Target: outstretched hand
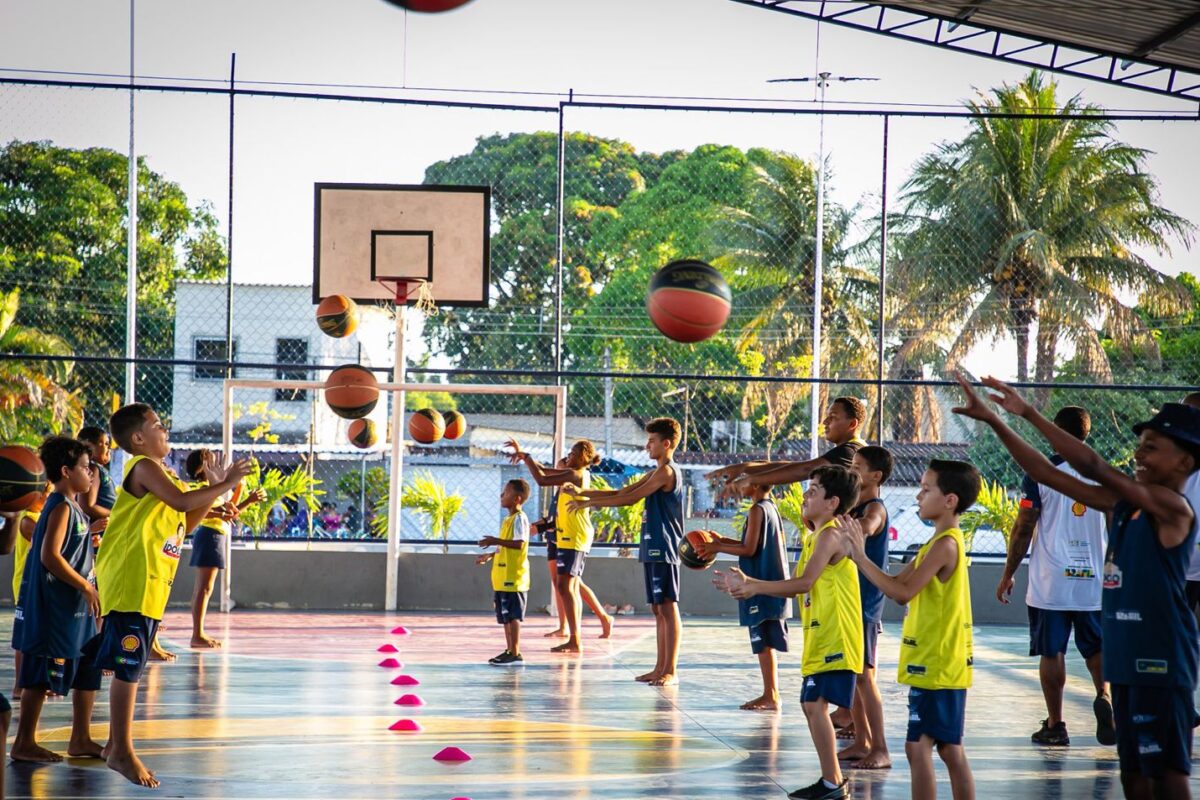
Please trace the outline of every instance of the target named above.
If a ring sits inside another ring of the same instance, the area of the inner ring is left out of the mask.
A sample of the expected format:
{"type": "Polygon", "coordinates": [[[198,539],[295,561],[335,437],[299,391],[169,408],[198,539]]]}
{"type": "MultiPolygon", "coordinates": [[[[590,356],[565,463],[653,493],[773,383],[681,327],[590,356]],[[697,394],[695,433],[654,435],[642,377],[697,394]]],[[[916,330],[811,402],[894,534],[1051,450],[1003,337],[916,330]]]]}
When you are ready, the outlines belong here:
{"type": "Polygon", "coordinates": [[[515,464],[523,460],[525,454],[521,449],[519,442],[515,438],[511,437],[506,441],[504,446],[512,451],[508,456],[511,463],[515,464]]]}
{"type": "Polygon", "coordinates": [[[990,399],[1011,414],[1023,417],[1029,410],[1029,406],[1016,389],[992,376],[985,376],[982,380],[983,384],[997,393],[997,395],[988,395],[990,399]]]}
{"type": "Polygon", "coordinates": [[[961,372],[955,372],[955,378],[961,387],[964,397],[964,405],[953,407],[952,412],[959,415],[985,422],[997,418],[996,413],[975,391],[961,372]]]}
{"type": "Polygon", "coordinates": [[[744,599],[753,596],[754,592],[749,587],[749,580],[739,568],[731,567],[728,573],[714,570],[712,582],[717,589],[728,594],[737,599],[744,599]]]}
{"type": "Polygon", "coordinates": [[[865,532],[859,519],[844,515],[837,517],[837,532],[841,537],[852,560],[865,556],[865,532]]]}

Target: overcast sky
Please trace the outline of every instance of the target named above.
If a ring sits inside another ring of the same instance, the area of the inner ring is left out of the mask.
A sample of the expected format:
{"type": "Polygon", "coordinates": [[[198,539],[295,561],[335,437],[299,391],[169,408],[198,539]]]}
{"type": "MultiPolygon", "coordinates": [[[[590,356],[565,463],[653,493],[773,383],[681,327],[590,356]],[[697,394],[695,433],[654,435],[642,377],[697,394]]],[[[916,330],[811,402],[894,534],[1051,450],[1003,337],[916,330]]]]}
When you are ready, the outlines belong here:
{"type": "MultiPolygon", "coordinates": [[[[814,22],[721,0],[475,0],[457,11],[435,15],[409,14],[383,0],[213,0],[141,2],[136,3],[136,62],[139,75],[227,79],[231,52],[237,52],[238,80],[382,85],[452,89],[633,95],[683,95],[813,100],[811,86],[766,84],[767,79],[815,73],[818,26],[814,22]]],[[[237,100],[235,224],[235,280],[307,281],[312,259],[312,185],[314,181],[420,182],[427,164],[469,151],[480,134],[556,129],[553,114],[452,110],[287,100],[237,100]]],[[[863,104],[958,104],[977,90],[1020,80],[1027,70],[1003,63],[825,25],[820,30],[819,68],[834,74],[881,78],[876,82],[834,84],[829,99],[863,104]]],[[[127,0],[0,0],[0,69],[127,73],[129,63],[129,4],[127,0]]],[[[206,199],[226,224],[228,99],[144,93],[138,97],[137,146],[152,168],[179,182],[193,200],[206,199]]],[[[662,113],[571,109],[567,128],[624,139],[645,150],[689,149],[707,142],[780,148],[811,157],[817,150],[816,119],[742,114],[662,113]]],[[[0,139],[50,139],[61,145],[128,147],[128,98],[123,92],[0,87],[0,139]]],[[[1124,122],[1118,127],[1121,139],[1155,151],[1148,164],[1161,183],[1161,204],[1200,223],[1200,161],[1195,155],[1200,125],[1124,122]]],[[[828,118],[825,136],[833,167],[832,193],[839,202],[875,201],[880,180],[881,120],[870,118],[828,118]]],[[[955,120],[895,119],[891,128],[889,166],[891,200],[915,159],[939,141],[960,136],[964,125],[955,120]]],[[[1087,100],[1115,109],[1194,112],[1196,105],[1060,75],[1061,98],[1083,91],[1087,100]]],[[[1146,255],[1165,272],[1197,271],[1200,249],[1177,246],[1172,257],[1146,255]]],[[[557,97],[465,95],[455,98],[554,105],[557,97]]]]}

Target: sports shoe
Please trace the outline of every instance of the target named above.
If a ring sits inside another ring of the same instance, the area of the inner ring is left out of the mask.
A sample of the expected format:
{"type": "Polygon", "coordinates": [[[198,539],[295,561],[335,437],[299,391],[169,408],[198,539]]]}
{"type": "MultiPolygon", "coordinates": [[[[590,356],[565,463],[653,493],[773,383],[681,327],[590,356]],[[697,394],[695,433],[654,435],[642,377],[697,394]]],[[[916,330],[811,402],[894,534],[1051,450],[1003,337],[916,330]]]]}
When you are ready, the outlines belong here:
{"type": "Polygon", "coordinates": [[[823,779],[819,778],[814,784],[790,792],[787,796],[793,800],[847,800],[850,796],[848,779],[844,779],[838,786],[831,788],[826,785],[823,779]]]}
{"type": "Polygon", "coordinates": [[[1032,743],[1048,746],[1068,746],[1070,741],[1065,722],[1061,721],[1052,727],[1048,725],[1048,719],[1042,721],[1041,728],[1031,736],[1032,743]]]}
{"type": "Polygon", "coordinates": [[[1100,744],[1108,746],[1115,745],[1117,740],[1114,719],[1113,707],[1108,697],[1101,695],[1094,700],[1093,709],[1097,722],[1096,737],[1100,744]]]}
{"type": "Polygon", "coordinates": [[[508,655],[508,651],[506,650],[501,653],[489,659],[488,662],[490,664],[495,664],[508,655]]]}
{"type": "Polygon", "coordinates": [[[519,654],[514,654],[506,651],[505,653],[495,658],[495,659],[490,662],[495,665],[505,665],[523,662],[523,656],[519,654]]]}

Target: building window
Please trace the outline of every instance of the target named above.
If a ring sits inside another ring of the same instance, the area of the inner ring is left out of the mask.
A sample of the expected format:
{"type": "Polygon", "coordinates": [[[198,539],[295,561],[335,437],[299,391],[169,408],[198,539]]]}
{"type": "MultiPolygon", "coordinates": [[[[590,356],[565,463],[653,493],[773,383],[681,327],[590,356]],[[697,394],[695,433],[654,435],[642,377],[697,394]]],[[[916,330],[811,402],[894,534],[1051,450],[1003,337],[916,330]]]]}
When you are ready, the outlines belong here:
{"type": "MultiPolygon", "coordinates": [[[[226,373],[224,364],[227,359],[225,338],[196,338],[194,342],[194,361],[216,361],[220,366],[204,366],[197,364],[193,366],[193,375],[195,380],[222,380],[226,377],[226,373]]],[[[233,361],[237,360],[237,342],[233,341],[233,361]]],[[[237,371],[235,367],[232,372],[232,377],[237,377],[237,371]]]]}
{"type": "MultiPolygon", "coordinates": [[[[307,365],[309,358],[307,339],[281,338],[276,340],[276,364],[281,365],[292,364],[307,365]]],[[[290,389],[280,388],[275,390],[275,400],[283,402],[307,400],[307,391],[303,389],[290,389]]],[[[310,372],[306,369],[291,369],[279,367],[276,371],[276,378],[280,380],[310,380],[310,372]]]]}

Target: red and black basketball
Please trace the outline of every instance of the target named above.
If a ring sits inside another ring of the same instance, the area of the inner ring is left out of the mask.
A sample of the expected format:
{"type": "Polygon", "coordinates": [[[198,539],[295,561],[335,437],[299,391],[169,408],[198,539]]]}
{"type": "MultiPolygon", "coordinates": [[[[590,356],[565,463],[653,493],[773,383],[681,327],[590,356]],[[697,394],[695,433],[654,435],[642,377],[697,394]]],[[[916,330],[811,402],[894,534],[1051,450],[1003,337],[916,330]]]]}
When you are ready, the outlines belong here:
{"type": "Polygon", "coordinates": [[[434,409],[426,408],[414,412],[410,417],[408,424],[408,430],[411,437],[417,442],[423,444],[431,444],[441,439],[445,431],[445,424],[444,419],[440,413],[434,409]]]}
{"type": "Polygon", "coordinates": [[[371,419],[354,419],[348,427],[348,437],[351,444],[361,449],[366,449],[374,446],[378,442],[377,427],[371,419]]]}
{"type": "Polygon", "coordinates": [[[357,419],[367,416],[377,405],[379,397],[378,381],[370,370],[356,364],[340,366],[332,371],[326,380],[324,388],[324,395],[326,402],[335,414],[346,419],[357,419]]]}
{"type": "Polygon", "coordinates": [[[691,343],[702,341],[720,331],[730,315],[732,299],[730,288],[719,272],[709,264],[696,260],[679,260],[670,263],[658,270],[651,279],[647,299],[647,311],[654,325],[666,336],[678,342],[691,343]]]}
{"type": "Polygon", "coordinates": [[[680,562],[691,569],[702,570],[710,566],[716,559],[716,552],[711,552],[702,557],[697,549],[697,544],[711,542],[716,540],[717,534],[710,530],[689,531],[680,543],[679,548],[679,554],[680,562]]]}
{"type": "Polygon", "coordinates": [[[341,338],[348,336],[356,330],[358,325],[358,311],[357,304],[351,299],[343,295],[338,294],[325,297],[317,307],[316,318],[319,329],[324,333],[332,337],[341,338]]]}
{"type": "Polygon", "coordinates": [[[464,416],[457,411],[451,410],[444,413],[443,416],[445,426],[443,437],[448,440],[453,440],[457,439],[465,433],[466,427],[466,421],[464,416]]]}
{"type": "Polygon", "coordinates": [[[46,476],[44,466],[37,454],[28,447],[14,445],[0,448],[0,512],[13,512],[25,510],[38,499],[46,484],[46,476]]]}

